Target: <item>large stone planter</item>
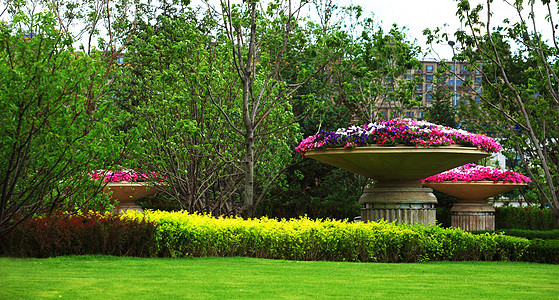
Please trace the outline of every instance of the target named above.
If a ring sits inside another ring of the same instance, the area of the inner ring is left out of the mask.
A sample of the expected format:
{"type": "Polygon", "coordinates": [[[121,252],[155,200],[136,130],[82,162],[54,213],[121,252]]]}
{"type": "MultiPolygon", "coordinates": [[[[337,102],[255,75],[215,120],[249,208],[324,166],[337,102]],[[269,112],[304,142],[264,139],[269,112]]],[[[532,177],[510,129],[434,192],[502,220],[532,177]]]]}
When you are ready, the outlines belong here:
{"type": "Polygon", "coordinates": [[[459,202],[453,205],[451,212],[451,225],[468,231],[479,230],[495,230],[495,210],[492,205],[487,203],[487,198],[507,192],[521,187],[526,185],[526,183],[509,183],[486,181],[471,182],[461,181],[453,182],[425,182],[425,185],[431,188],[458,198],[459,202]]]}
{"type": "Polygon", "coordinates": [[[436,198],[432,193],[432,189],[423,187],[420,180],[449,169],[490,156],[490,153],[473,147],[465,147],[455,146],[427,148],[406,146],[386,147],[372,145],[367,147],[316,149],[306,151],[305,156],[349,171],[376,180],[374,186],[366,188],[359,201],[362,205],[362,221],[374,221],[383,219],[389,222],[395,221],[399,223],[424,224],[435,223],[436,219],[435,203],[437,203],[436,198]]]}
{"type": "Polygon", "coordinates": [[[120,182],[110,182],[105,186],[104,192],[112,191],[111,198],[117,202],[117,206],[116,209],[118,213],[124,213],[129,210],[143,212],[143,209],[139,206],[135,204],[135,201],[145,197],[154,195],[156,193],[156,189],[148,183],[144,182],[129,182],[124,181],[120,182]]]}

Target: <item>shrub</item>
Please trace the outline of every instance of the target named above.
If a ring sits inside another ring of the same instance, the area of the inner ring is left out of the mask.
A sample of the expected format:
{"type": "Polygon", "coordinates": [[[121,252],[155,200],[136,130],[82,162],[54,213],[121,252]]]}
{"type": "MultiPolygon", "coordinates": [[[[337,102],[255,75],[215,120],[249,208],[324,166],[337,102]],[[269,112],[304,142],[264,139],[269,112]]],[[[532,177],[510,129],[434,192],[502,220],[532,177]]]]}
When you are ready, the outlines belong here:
{"type": "Polygon", "coordinates": [[[559,240],[549,240],[535,239],[531,241],[531,242],[522,260],[533,262],[548,263],[555,264],[559,264],[559,240]]]}
{"type": "MultiPolygon", "coordinates": [[[[348,261],[375,262],[413,262],[435,260],[520,260],[529,244],[528,239],[492,234],[474,235],[459,229],[444,229],[437,226],[424,227],[380,222],[354,223],[332,220],[314,220],[304,217],[287,221],[264,218],[244,220],[236,217],[215,218],[205,214],[190,214],[186,212],[176,212],[146,211],[145,219],[157,224],[156,242],[157,246],[156,255],[166,257],[237,256],[244,256],[275,259],[348,261]]],[[[128,219],[143,218],[142,214],[127,214],[128,219]]]]}
{"type": "Polygon", "coordinates": [[[75,255],[98,254],[122,256],[137,256],[144,257],[151,256],[155,245],[155,224],[140,218],[136,220],[124,219],[117,216],[108,214],[88,213],[72,215],[67,215],[60,213],[49,214],[26,220],[9,233],[0,239],[0,254],[4,255],[22,257],[49,257],[65,255],[75,255]]]}
{"type": "Polygon", "coordinates": [[[512,207],[508,206],[506,207],[496,207],[496,212],[495,216],[496,224],[496,229],[518,229],[541,230],[550,230],[556,228],[555,219],[550,210],[551,209],[542,209],[533,206],[525,207],[512,207]]]}
{"type": "Polygon", "coordinates": [[[502,229],[504,230],[492,231],[470,231],[474,234],[491,233],[501,233],[510,236],[522,237],[530,240],[535,239],[551,240],[554,239],[559,240],[559,229],[542,231],[538,230],[511,229],[502,229]]]}

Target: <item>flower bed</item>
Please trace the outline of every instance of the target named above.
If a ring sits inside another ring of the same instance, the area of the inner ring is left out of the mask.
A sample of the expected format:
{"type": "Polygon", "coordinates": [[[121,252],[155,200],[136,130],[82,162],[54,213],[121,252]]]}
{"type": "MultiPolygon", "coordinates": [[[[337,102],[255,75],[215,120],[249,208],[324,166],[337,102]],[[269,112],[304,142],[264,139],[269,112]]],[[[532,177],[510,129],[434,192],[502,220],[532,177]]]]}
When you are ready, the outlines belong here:
{"type": "Polygon", "coordinates": [[[130,169],[126,170],[121,170],[117,171],[102,169],[104,170],[99,170],[91,172],[90,175],[93,179],[104,179],[105,182],[119,182],[123,181],[134,182],[142,182],[155,179],[155,178],[160,177],[158,173],[154,172],[148,173],[150,174],[135,171],[130,169]]]}
{"type": "Polygon", "coordinates": [[[460,181],[473,182],[482,181],[486,181],[510,183],[530,183],[531,181],[529,178],[517,172],[491,167],[482,166],[471,163],[434,175],[422,180],[424,182],[440,182],[449,181],[453,182],[460,181]]]}
{"type": "Polygon", "coordinates": [[[421,147],[443,146],[456,145],[476,147],[489,152],[498,152],[502,150],[502,146],[492,138],[481,134],[475,134],[462,130],[452,128],[423,121],[417,121],[409,119],[392,119],[387,121],[382,121],[378,123],[371,123],[362,127],[353,126],[348,128],[342,128],[335,131],[321,131],[317,134],[306,138],[296,147],[296,151],[303,155],[309,150],[324,148],[350,148],[360,146],[376,145],[385,146],[393,146],[397,145],[421,147]]]}

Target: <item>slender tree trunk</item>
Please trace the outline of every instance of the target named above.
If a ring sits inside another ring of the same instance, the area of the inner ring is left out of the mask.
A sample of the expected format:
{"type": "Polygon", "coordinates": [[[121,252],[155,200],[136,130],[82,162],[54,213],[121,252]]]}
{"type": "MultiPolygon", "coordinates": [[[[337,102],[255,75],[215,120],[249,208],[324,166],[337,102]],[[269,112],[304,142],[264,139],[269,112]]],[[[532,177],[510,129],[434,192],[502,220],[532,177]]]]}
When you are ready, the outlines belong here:
{"type": "Polygon", "coordinates": [[[254,202],[254,145],[255,141],[254,130],[254,120],[251,119],[251,115],[249,110],[250,96],[249,90],[250,88],[250,73],[245,72],[245,76],[243,79],[243,119],[245,127],[245,164],[246,162],[245,171],[245,197],[242,209],[242,213],[248,216],[252,216],[252,209],[254,202]]]}

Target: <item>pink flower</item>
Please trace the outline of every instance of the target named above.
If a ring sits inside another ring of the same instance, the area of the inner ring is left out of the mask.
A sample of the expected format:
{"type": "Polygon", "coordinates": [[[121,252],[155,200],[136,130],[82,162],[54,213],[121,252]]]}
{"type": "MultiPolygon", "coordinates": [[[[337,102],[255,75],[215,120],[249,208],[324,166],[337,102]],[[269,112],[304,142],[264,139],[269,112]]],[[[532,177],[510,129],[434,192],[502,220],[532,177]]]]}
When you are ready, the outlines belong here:
{"type": "Polygon", "coordinates": [[[386,121],[382,121],[378,123],[371,123],[362,127],[353,126],[348,128],[341,128],[335,131],[322,131],[315,135],[307,137],[294,149],[302,155],[308,150],[322,148],[344,148],[376,144],[385,146],[402,145],[420,147],[430,147],[454,145],[471,146],[490,152],[498,152],[502,150],[502,146],[492,138],[484,135],[471,133],[463,130],[438,125],[424,121],[417,121],[409,119],[393,119],[386,121]]]}
{"type": "Polygon", "coordinates": [[[91,171],[90,176],[94,179],[100,179],[104,178],[104,182],[118,182],[122,181],[137,182],[148,181],[148,180],[160,177],[158,173],[154,172],[148,173],[150,174],[138,172],[134,170],[128,169],[130,170],[123,170],[115,171],[108,169],[101,169],[103,170],[91,171]]]}
{"type": "Polygon", "coordinates": [[[450,182],[461,181],[473,182],[482,181],[488,181],[510,183],[530,183],[531,181],[529,178],[517,172],[491,167],[480,166],[472,163],[473,164],[468,164],[443,172],[429,177],[421,181],[429,181],[435,182],[452,181],[450,182]]]}

